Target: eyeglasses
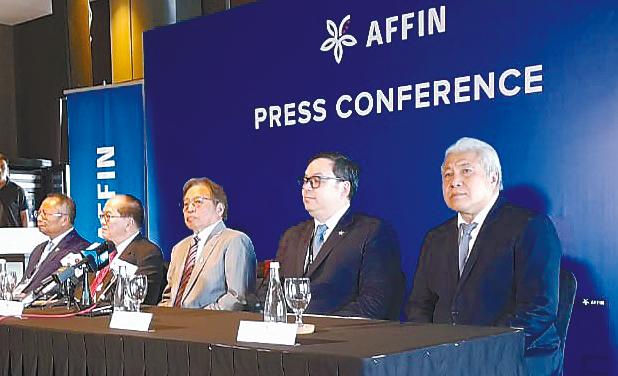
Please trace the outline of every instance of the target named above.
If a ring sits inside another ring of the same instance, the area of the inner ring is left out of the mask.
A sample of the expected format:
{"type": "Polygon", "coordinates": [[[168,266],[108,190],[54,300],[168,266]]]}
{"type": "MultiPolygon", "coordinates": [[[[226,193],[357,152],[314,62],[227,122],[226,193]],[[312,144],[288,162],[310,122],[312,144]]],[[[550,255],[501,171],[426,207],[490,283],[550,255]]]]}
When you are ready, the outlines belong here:
{"type": "Polygon", "coordinates": [[[347,180],[341,178],[335,177],[331,177],[315,175],[313,176],[307,177],[303,177],[298,179],[298,184],[302,187],[306,186],[304,185],[308,183],[309,183],[312,189],[316,189],[319,188],[322,183],[323,180],[334,180],[342,182],[347,180]]]}
{"type": "Polygon", "coordinates": [[[50,216],[57,217],[61,217],[65,215],[67,215],[67,213],[49,213],[42,210],[38,210],[40,211],[34,211],[33,214],[35,218],[44,218],[46,219],[50,217],[50,216]]]}
{"type": "Polygon", "coordinates": [[[128,216],[120,215],[113,215],[109,212],[104,212],[99,215],[99,219],[102,221],[108,222],[112,218],[125,218],[128,216]]]}
{"type": "Polygon", "coordinates": [[[211,201],[216,204],[216,200],[213,199],[208,197],[202,196],[198,196],[191,199],[186,200],[180,203],[179,202],[179,207],[184,211],[188,210],[192,204],[195,209],[202,207],[207,201],[211,201]]]}

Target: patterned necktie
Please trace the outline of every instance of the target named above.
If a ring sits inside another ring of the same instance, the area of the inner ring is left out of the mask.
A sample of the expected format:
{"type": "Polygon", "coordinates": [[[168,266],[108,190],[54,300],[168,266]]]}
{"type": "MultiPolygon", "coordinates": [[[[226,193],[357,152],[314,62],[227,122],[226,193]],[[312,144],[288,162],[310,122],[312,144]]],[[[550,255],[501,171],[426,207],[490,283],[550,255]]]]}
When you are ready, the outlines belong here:
{"type": "Polygon", "coordinates": [[[313,262],[317,256],[324,242],[324,237],[325,233],[328,228],[326,224],[321,224],[317,226],[316,231],[313,242],[312,251],[312,255],[311,262],[313,262]]]}
{"type": "Polygon", "coordinates": [[[116,256],[118,251],[114,250],[109,256],[109,262],[107,266],[106,266],[98,272],[95,278],[91,283],[90,287],[90,291],[93,293],[97,291],[97,288],[101,285],[105,278],[108,274],[110,270],[110,266],[113,260],[116,256]]]}
{"type": "Polygon", "coordinates": [[[477,227],[478,223],[472,222],[474,223],[468,224],[464,223],[460,224],[460,228],[459,253],[459,275],[461,276],[462,273],[469,254],[469,245],[471,238],[471,232],[477,227]]]}
{"type": "Polygon", "coordinates": [[[194,236],[193,240],[194,240],[188,251],[187,256],[185,262],[183,273],[177,293],[175,299],[174,303],[174,307],[180,307],[183,296],[187,285],[190,278],[195,265],[197,250],[198,250],[199,236],[194,236]]]}

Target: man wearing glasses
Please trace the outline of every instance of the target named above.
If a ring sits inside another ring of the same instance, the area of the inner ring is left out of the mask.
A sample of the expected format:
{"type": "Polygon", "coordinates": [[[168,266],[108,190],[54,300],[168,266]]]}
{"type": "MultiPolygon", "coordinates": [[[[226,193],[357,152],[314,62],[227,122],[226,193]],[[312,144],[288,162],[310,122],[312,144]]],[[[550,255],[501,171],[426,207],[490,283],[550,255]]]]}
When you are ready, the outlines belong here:
{"type": "MultiPolygon", "coordinates": [[[[140,200],[133,196],[128,195],[116,195],[107,201],[103,211],[100,216],[102,235],[105,240],[114,244],[114,250],[109,254],[110,264],[98,272],[90,285],[92,293],[99,298],[104,293],[111,290],[112,276],[110,270],[117,271],[119,266],[127,263],[137,268],[133,274],[147,275],[148,285],[144,304],[156,305],[159,301],[164,276],[163,267],[163,256],[159,247],[143,236],[140,231],[144,221],[144,209],[140,200]]],[[[111,296],[107,292],[106,297],[111,296]]]]}
{"type": "Polygon", "coordinates": [[[15,289],[15,294],[27,294],[41,285],[42,280],[48,277],[62,266],[61,261],[66,255],[86,249],[90,243],[81,237],[73,227],[76,214],[76,208],[73,200],[64,194],[52,193],[45,198],[36,214],[39,231],[49,237],[49,240],[36,246],[30,256],[27,268],[22,279],[15,289]]]}
{"type": "Polygon", "coordinates": [[[170,307],[201,308],[217,310],[239,310],[252,309],[255,303],[256,259],[252,242],[246,234],[226,227],[223,221],[227,218],[228,207],[226,194],[221,186],[207,178],[193,178],[186,182],[183,188],[183,201],[181,205],[186,226],[194,233],[176,244],[173,249],[167,278],[168,282],[160,305],[170,307]]]}
{"type": "Polygon", "coordinates": [[[400,251],[396,235],[392,228],[379,219],[352,212],[350,208],[351,200],[358,188],[359,167],[344,155],[337,153],[321,153],[310,159],[301,183],[304,207],[312,218],[287,230],[281,239],[277,254],[283,277],[310,277],[312,297],[306,312],[312,313],[384,319],[398,319],[403,298],[405,280],[401,270],[400,251]]]}

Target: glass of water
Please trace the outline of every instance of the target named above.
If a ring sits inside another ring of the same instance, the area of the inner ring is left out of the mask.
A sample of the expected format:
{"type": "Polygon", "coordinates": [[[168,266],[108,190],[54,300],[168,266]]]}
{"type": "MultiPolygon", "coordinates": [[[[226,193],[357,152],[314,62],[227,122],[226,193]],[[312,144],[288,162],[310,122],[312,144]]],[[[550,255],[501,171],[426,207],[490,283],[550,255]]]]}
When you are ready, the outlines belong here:
{"type": "Polygon", "coordinates": [[[294,311],[296,318],[296,323],[298,327],[303,327],[302,314],[307,307],[311,299],[310,283],[309,278],[285,278],[285,295],[288,306],[294,311]]]}
{"type": "Polygon", "coordinates": [[[13,300],[13,292],[17,283],[17,275],[15,271],[7,271],[4,276],[3,280],[1,281],[2,287],[1,289],[2,293],[2,300],[13,300]]]}
{"type": "Polygon", "coordinates": [[[147,277],[144,275],[135,275],[131,277],[128,283],[128,293],[130,300],[130,304],[129,311],[138,312],[140,311],[140,305],[144,300],[146,296],[147,288],[147,277]]]}

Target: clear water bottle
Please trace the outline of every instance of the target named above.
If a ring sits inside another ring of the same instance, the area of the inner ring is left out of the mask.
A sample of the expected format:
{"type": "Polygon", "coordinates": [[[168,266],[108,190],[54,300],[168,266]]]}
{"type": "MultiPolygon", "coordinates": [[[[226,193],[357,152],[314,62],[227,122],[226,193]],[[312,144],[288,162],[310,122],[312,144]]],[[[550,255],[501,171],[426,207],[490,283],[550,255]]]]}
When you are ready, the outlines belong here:
{"type": "Polygon", "coordinates": [[[128,279],[125,266],[119,266],[118,273],[116,277],[116,287],[114,292],[113,303],[113,307],[114,311],[127,311],[126,299],[128,284],[128,279]]]}
{"type": "Polygon", "coordinates": [[[8,277],[7,273],[7,269],[6,260],[4,259],[0,259],[0,300],[4,300],[6,295],[8,277]]]}
{"type": "Polygon", "coordinates": [[[269,280],[268,292],[267,293],[264,305],[264,312],[263,321],[268,322],[287,323],[285,298],[279,275],[279,263],[275,261],[270,263],[269,280]]]}

